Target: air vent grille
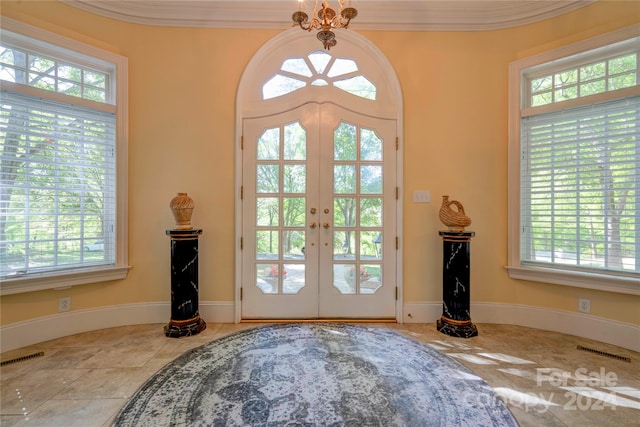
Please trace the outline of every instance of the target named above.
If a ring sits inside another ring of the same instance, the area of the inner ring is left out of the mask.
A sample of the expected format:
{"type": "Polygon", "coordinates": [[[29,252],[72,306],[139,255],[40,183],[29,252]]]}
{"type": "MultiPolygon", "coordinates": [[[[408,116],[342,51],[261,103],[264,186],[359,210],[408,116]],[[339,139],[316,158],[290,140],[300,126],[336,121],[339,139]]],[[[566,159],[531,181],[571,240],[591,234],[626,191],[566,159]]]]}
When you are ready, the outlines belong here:
{"type": "Polygon", "coordinates": [[[44,356],[44,352],[38,352],[31,354],[11,359],[0,362],[0,366],[3,366],[23,361],[38,357],[44,356]]]}
{"type": "Polygon", "coordinates": [[[615,354],[594,349],[578,345],[577,348],[579,350],[586,351],[603,356],[623,361],[631,363],[631,358],[629,357],[615,354]]]}

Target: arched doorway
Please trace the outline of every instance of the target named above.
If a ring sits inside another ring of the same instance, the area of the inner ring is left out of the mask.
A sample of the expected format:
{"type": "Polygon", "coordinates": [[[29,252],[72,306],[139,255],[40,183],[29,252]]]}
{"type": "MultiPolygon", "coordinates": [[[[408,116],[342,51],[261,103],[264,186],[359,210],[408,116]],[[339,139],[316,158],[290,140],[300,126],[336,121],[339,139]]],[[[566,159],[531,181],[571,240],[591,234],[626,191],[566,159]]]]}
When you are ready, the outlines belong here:
{"type": "Polygon", "coordinates": [[[401,252],[399,246],[401,231],[401,160],[400,139],[402,99],[397,78],[386,58],[367,40],[353,32],[339,32],[339,45],[326,52],[312,35],[292,28],[271,40],[250,61],[240,82],[237,100],[237,130],[240,142],[236,157],[238,198],[236,204],[239,217],[236,231],[240,245],[236,259],[237,319],[382,318],[401,319],[401,252]]]}

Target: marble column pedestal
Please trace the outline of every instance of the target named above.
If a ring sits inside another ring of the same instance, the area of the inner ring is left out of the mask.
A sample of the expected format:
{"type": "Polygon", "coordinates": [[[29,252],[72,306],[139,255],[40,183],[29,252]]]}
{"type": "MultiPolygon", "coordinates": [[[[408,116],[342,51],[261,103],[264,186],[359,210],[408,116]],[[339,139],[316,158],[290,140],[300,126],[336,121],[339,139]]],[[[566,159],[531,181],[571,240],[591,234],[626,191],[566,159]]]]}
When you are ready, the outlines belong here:
{"type": "Polygon", "coordinates": [[[440,231],[439,235],[443,238],[443,310],[441,318],[437,322],[437,330],[447,335],[464,338],[473,337],[479,335],[476,326],[472,323],[470,315],[470,240],[475,234],[474,232],[440,231]]]}
{"type": "Polygon", "coordinates": [[[171,239],[171,320],[164,328],[165,336],[170,337],[180,337],[194,335],[199,333],[206,328],[206,324],[199,314],[198,275],[198,239],[202,233],[202,229],[195,229],[185,230],[174,229],[165,231],[171,239]]]}

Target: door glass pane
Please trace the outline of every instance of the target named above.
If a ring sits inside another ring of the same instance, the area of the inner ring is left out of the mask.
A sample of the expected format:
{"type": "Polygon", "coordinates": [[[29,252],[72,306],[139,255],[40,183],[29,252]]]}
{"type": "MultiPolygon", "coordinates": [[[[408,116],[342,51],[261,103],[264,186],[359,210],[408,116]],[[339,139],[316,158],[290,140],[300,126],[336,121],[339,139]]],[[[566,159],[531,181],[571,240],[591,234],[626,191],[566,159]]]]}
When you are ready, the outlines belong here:
{"type": "Polygon", "coordinates": [[[375,255],[376,259],[382,259],[383,257],[383,237],[382,232],[379,232],[373,240],[375,255]]]}
{"type": "Polygon", "coordinates": [[[305,265],[300,263],[294,264],[285,264],[283,269],[287,272],[283,277],[283,294],[295,294],[299,292],[299,290],[303,288],[305,284],[305,265]]]}
{"type": "Polygon", "coordinates": [[[256,166],[256,181],[256,188],[258,193],[277,193],[279,190],[279,164],[260,164],[256,166]]]}
{"type": "Polygon", "coordinates": [[[382,227],[382,198],[362,198],[360,201],[360,226],[367,227],[382,227]]]}
{"type": "Polygon", "coordinates": [[[283,200],[283,218],[284,226],[289,227],[304,227],[305,219],[305,213],[306,199],[301,197],[291,198],[284,197],[283,200]]]}
{"type": "Polygon", "coordinates": [[[334,259],[338,260],[351,259],[355,259],[355,237],[354,232],[350,231],[334,231],[334,259]]]}
{"type": "Polygon", "coordinates": [[[334,130],[334,160],[341,161],[356,161],[356,126],[343,122],[334,130]]]}
{"type": "Polygon", "coordinates": [[[264,84],[262,90],[263,99],[269,99],[290,93],[306,86],[306,82],[286,76],[279,75],[275,75],[264,84]]]}
{"type": "Polygon", "coordinates": [[[278,283],[277,270],[278,272],[277,264],[257,264],[256,269],[256,285],[263,293],[268,294],[278,294],[278,283]]]}
{"type": "Polygon", "coordinates": [[[292,58],[284,61],[281,70],[286,71],[306,77],[312,76],[312,73],[308,66],[303,58],[292,58]]]}
{"type": "Polygon", "coordinates": [[[273,260],[278,259],[279,247],[279,234],[277,230],[262,230],[256,232],[256,259],[261,260],[267,260],[265,259],[273,260]]]}
{"type": "Polygon", "coordinates": [[[306,193],[306,166],[299,164],[285,164],[284,167],[284,193],[306,193]]]}
{"type": "Polygon", "coordinates": [[[355,194],[356,190],[356,165],[334,165],[334,192],[337,194],[355,194]]]}
{"type": "Polygon", "coordinates": [[[308,57],[315,69],[318,74],[323,74],[325,68],[328,64],[332,57],[328,54],[322,51],[316,51],[308,55],[308,57]]]}
{"type": "Polygon", "coordinates": [[[345,91],[357,96],[372,100],[376,100],[376,87],[372,82],[362,75],[352,77],[341,80],[334,81],[334,86],[345,91]]]}
{"type": "Polygon", "coordinates": [[[334,198],[334,217],[333,222],[335,227],[354,227],[356,224],[356,198],[334,198]]]}
{"type": "Polygon", "coordinates": [[[257,145],[257,160],[276,160],[280,158],[279,153],[279,146],[280,128],[272,128],[267,130],[258,138],[257,145]]]}
{"type": "Polygon", "coordinates": [[[381,279],[382,277],[382,268],[380,264],[372,264],[370,265],[362,265],[361,268],[359,291],[360,294],[373,294],[382,287],[381,279]]]}
{"type": "Polygon", "coordinates": [[[343,294],[355,294],[356,286],[357,281],[355,277],[355,266],[352,264],[334,264],[333,269],[333,278],[334,276],[333,284],[335,288],[339,290],[343,294]]]}
{"type": "Polygon", "coordinates": [[[376,165],[361,165],[360,170],[361,187],[360,189],[361,193],[366,194],[382,194],[382,166],[376,165]]]}
{"type": "Polygon", "coordinates": [[[377,240],[382,240],[379,231],[361,231],[360,234],[360,247],[359,254],[361,260],[372,259],[377,259],[379,254],[379,244],[376,243],[377,240]]]}
{"type": "Polygon", "coordinates": [[[361,148],[360,159],[368,161],[382,161],[382,140],[376,135],[375,131],[368,129],[361,129],[361,148]]]}
{"type": "Polygon", "coordinates": [[[355,61],[348,59],[336,58],[331,68],[327,74],[328,77],[338,76],[353,72],[358,71],[358,67],[355,61]]]}
{"type": "Polygon", "coordinates": [[[299,122],[295,122],[284,127],[284,160],[306,160],[306,132],[299,122]]]}
{"type": "Polygon", "coordinates": [[[283,233],[283,239],[282,243],[283,249],[283,258],[289,260],[303,260],[304,258],[305,232],[301,230],[284,230],[283,233]]]}
{"type": "Polygon", "coordinates": [[[278,226],[278,218],[279,213],[278,204],[278,198],[272,197],[257,197],[256,200],[256,225],[261,226],[278,226]]]}

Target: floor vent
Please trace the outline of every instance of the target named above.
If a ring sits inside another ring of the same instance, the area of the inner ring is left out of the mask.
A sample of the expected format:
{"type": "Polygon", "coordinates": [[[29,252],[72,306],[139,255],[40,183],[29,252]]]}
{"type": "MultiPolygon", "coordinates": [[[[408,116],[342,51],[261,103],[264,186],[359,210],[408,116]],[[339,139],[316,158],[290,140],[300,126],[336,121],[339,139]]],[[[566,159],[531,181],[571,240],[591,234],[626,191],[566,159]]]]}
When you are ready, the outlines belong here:
{"type": "Polygon", "coordinates": [[[20,357],[15,358],[0,362],[0,366],[3,366],[23,361],[38,357],[44,356],[44,352],[37,352],[39,353],[35,353],[20,357]]]}
{"type": "Polygon", "coordinates": [[[631,363],[631,358],[626,356],[623,356],[594,349],[578,345],[576,349],[586,351],[593,353],[615,359],[631,363]]]}

